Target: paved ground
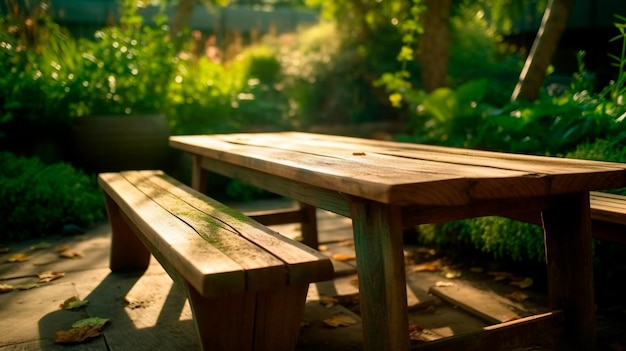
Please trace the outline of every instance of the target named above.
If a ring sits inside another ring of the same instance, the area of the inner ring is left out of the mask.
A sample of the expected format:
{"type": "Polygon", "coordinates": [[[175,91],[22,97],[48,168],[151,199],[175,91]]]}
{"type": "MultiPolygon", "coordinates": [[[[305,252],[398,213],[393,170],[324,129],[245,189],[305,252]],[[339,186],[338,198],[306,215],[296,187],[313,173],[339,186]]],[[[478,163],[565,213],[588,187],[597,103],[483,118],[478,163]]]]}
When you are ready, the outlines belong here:
{"type": "MultiPolygon", "coordinates": [[[[44,244],[38,241],[9,246],[11,251],[2,255],[15,258],[14,254],[23,253],[29,258],[24,262],[0,263],[0,286],[18,288],[0,295],[0,351],[17,350],[198,350],[188,302],[155,260],[144,274],[112,274],[108,268],[110,229],[106,222],[83,234],[48,238],[44,244]],[[110,319],[104,330],[104,334],[86,343],[70,346],[55,344],[55,331],[69,328],[74,321],[88,317],[101,317],[110,319]],[[87,306],[74,311],[61,309],[60,304],[74,296],[89,302],[87,306]],[[62,277],[45,283],[40,282],[39,273],[47,271],[62,273],[62,277]]],[[[523,289],[509,284],[512,278],[507,276],[494,284],[494,276],[476,266],[451,265],[430,249],[407,246],[407,291],[409,296],[410,322],[418,332],[412,335],[417,340],[430,340],[477,330],[488,325],[544,311],[545,296],[540,289],[523,289]],[[522,302],[515,302],[513,293],[524,293],[528,298],[522,302]]],[[[320,211],[319,222],[321,251],[342,261],[334,261],[337,276],[335,280],[311,285],[298,350],[361,350],[361,331],[358,310],[358,290],[356,286],[355,262],[348,257],[355,255],[351,243],[351,225],[348,219],[320,211]],[[350,316],[355,322],[354,326],[330,327],[323,321],[336,316],[350,316]]],[[[624,338],[626,307],[620,306],[600,316],[599,323],[603,328],[602,350],[617,351],[626,349],[624,338]],[[618,318],[623,324],[614,323],[618,318]]],[[[275,226],[277,231],[294,238],[299,236],[298,225],[275,226]]],[[[257,202],[253,206],[264,208],[275,206],[276,202],[257,202]]]]}

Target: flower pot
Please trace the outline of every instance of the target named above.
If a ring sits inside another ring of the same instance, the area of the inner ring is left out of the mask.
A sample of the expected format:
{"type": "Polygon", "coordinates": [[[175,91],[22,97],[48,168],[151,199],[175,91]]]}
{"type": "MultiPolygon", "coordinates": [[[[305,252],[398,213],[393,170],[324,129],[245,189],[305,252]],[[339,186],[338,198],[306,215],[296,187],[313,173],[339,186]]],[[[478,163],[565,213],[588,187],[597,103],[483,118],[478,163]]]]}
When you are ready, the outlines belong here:
{"type": "Polygon", "coordinates": [[[101,116],[82,117],[76,120],[72,129],[73,152],[76,165],[90,172],[98,172],[145,169],[162,169],[167,166],[169,151],[168,141],[169,133],[168,121],[164,115],[155,114],[155,115],[101,116]]]}

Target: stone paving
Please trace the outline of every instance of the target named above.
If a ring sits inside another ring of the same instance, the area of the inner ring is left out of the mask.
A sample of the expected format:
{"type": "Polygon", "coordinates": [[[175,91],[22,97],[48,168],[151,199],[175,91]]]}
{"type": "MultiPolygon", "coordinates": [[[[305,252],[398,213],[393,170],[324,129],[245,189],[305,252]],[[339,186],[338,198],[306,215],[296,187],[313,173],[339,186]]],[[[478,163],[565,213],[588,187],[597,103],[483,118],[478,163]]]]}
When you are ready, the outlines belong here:
{"type": "MultiPolygon", "coordinates": [[[[147,271],[140,273],[111,273],[108,267],[110,232],[109,223],[103,223],[80,235],[45,237],[45,245],[39,240],[9,246],[11,252],[2,254],[5,258],[17,253],[25,253],[29,259],[22,262],[0,263],[0,285],[16,287],[20,289],[0,294],[0,351],[27,350],[196,350],[198,346],[189,306],[184,296],[154,259],[147,271]],[[70,346],[54,343],[55,332],[60,329],[69,329],[73,322],[88,317],[109,318],[102,335],[87,342],[70,346]],[[88,306],[75,310],[63,310],[59,306],[71,296],[88,301],[88,306]],[[42,284],[38,275],[45,271],[62,273],[62,277],[42,284]]],[[[442,276],[441,271],[421,271],[409,262],[407,266],[407,288],[410,323],[422,330],[416,339],[424,341],[478,330],[487,325],[542,311],[546,296],[534,295],[529,303],[516,303],[504,297],[505,291],[494,291],[493,285],[482,285],[480,280],[449,279],[442,276]]],[[[358,308],[358,304],[338,303],[358,296],[355,261],[349,260],[335,261],[336,279],[311,285],[297,350],[362,350],[360,317],[347,308],[358,308]],[[330,327],[322,321],[339,315],[351,317],[356,324],[348,326],[330,327]]],[[[350,220],[324,211],[318,212],[321,250],[330,256],[342,255],[344,259],[354,255],[350,220]]],[[[246,211],[286,205],[282,200],[232,206],[246,211]]],[[[276,231],[296,239],[299,235],[299,224],[289,224],[273,227],[276,231]]],[[[622,345],[617,341],[609,351],[619,351],[622,345]]],[[[407,248],[407,260],[412,251],[407,248]]],[[[465,272],[467,278],[473,273],[465,272]]]]}

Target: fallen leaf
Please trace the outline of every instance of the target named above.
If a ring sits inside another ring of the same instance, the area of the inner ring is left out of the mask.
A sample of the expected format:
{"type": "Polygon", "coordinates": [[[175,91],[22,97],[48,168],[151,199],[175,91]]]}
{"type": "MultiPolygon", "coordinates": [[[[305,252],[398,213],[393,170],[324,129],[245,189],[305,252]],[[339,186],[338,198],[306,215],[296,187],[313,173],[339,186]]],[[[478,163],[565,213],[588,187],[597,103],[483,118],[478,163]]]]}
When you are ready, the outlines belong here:
{"type": "Polygon", "coordinates": [[[353,155],[356,156],[364,156],[367,154],[364,152],[353,152],[353,155]]]}
{"type": "Polygon", "coordinates": [[[333,297],[325,296],[321,296],[320,299],[320,303],[325,306],[325,307],[330,308],[334,306],[339,302],[337,298],[333,297]]]}
{"type": "Polygon", "coordinates": [[[453,279],[461,277],[461,272],[456,270],[448,270],[441,273],[442,276],[449,279],[453,279]]]}
{"type": "Polygon", "coordinates": [[[63,344],[75,344],[83,342],[87,340],[101,335],[101,330],[103,329],[103,325],[90,325],[82,327],[72,328],[68,330],[57,330],[55,334],[55,342],[63,344]]]}
{"type": "Polygon", "coordinates": [[[431,272],[439,270],[439,268],[437,265],[429,264],[421,264],[417,266],[414,269],[415,272],[421,272],[426,271],[431,272]]]}
{"type": "Polygon", "coordinates": [[[359,284],[358,277],[354,277],[356,278],[349,279],[351,280],[349,281],[351,285],[355,286],[359,286],[357,285],[359,284]]]}
{"type": "Polygon", "coordinates": [[[76,296],[72,296],[64,301],[61,305],[60,303],[60,308],[66,310],[70,310],[75,309],[86,306],[88,304],[88,300],[81,300],[76,296]]]}
{"type": "Polygon", "coordinates": [[[40,243],[33,245],[30,246],[30,250],[37,250],[50,248],[52,246],[50,243],[44,242],[40,242],[40,243]]]}
{"type": "Polygon", "coordinates": [[[318,251],[323,252],[328,251],[328,246],[324,245],[319,245],[318,247],[318,251]]]}
{"type": "Polygon", "coordinates": [[[4,293],[9,292],[14,290],[14,287],[8,284],[0,284],[0,293],[4,293]]]}
{"type": "Polygon", "coordinates": [[[452,287],[456,286],[456,284],[451,282],[447,282],[439,281],[435,283],[436,288],[437,287],[452,287]]]}
{"type": "Polygon", "coordinates": [[[522,302],[528,299],[529,297],[528,295],[520,291],[516,291],[506,295],[505,296],[511,300],[519,302],[522,302]]]}
{"type": "Polygon", "coordinates": [[[73,259],[74,258],[82,258],[83,254],[75,250],[75,249],[68,245],[62,245],[57,248],[57,252],[58,252],[60,257],[73,259]]]}
{"type": "Polygon", "coordinates": [[[529,287],[533,284],[533,280],[532,279],[527,277],[520,281],[514,281],[509,283],[510,285],[517,286],[522,289],[529,287]]]}
{"type": "Polygon", "coordinates": [[[78,328],[86,326],[104,326],[109,320],[108,318],[94,317],[89,317],[91,318],[87,318],[76,321],[71,324],[72,328],[78,328]]]}
{"type": "Polygon", "coordinates": [[[43,272],[40,272],[38,276],[40,284],[41,283],[45,283],[64,277],[65,273],[61,272],[47,271],[43,272]]]}
{"type": "Polygon", "coordinates": [[[356,258],[354,255],[342,254],[334,254],[333,256],[332,254],[332,259],[343,262],[346,261],[354,260],[356,258]]]}
{"type": "Polygon", "coordinates": [[[16,262],[21,262],[29,260],[30,258],[29,256],[23,253],[14,253],[16,254],[7,255],[6,257],[6,261],[9,262],[13,263],[16,262]]]}
{"type": "Polygon", "coordinates": [[[350,326],[356,324],[357,322],[354,318],[350,317],[351,316],[340,314],[342,315],[337,315],[330,318],[328,318],[322,321],[327,325],[333,327],[346,326],[350,326]]]}

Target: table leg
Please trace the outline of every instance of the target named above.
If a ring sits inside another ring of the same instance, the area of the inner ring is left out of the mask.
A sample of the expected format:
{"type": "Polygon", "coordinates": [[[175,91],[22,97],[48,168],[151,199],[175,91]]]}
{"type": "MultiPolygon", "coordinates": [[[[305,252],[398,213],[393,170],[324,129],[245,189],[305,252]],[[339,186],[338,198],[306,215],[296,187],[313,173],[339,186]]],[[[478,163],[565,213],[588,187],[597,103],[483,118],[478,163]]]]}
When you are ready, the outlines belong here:
{"type": "Polygon", "coordinates": [[[587,192],[560,196],[557,207],[542,211],[542,217],[544,229],[550,304],[553,308],[565,310],[565,334],[567,338],[563,342],[568,345],[560,345],[560,350],[595,350],[595,307],[593,281],[592,238],[590,227],[589,206],[589,196],[587,192]]]}
{"type": "Polygon", "coordinates": [[[351,205],[360,296],[361,313],[364,337],[364,350],[408,350],[410,345],[409,341],[405,269],[404,262],[401,217],[399,208],[378,203],[355,200],[351,205]]]}
{"type": "Polygon", "coordinates": [[[207,185],[207,171],[203,169],[201,165],[202,163],[202,157],[198,155],[193,155],[191,177],[191,187],[196,190],[202,193],[206,193],[207,185]]]}
{"type": "Polygon", "coordinates": [[[301,224],[301,231],[302,235],[303,243],[315,249],[318,249],[319,243],[318,239],[317,216],[316,217],[317,207],[301,202],[299,202],[299,207],[303,218],[301,224]]]}

